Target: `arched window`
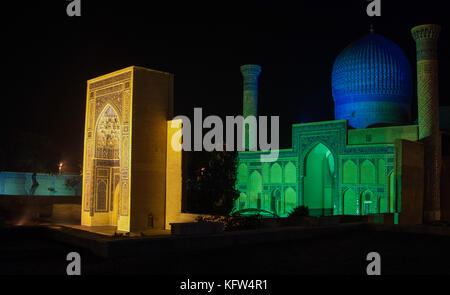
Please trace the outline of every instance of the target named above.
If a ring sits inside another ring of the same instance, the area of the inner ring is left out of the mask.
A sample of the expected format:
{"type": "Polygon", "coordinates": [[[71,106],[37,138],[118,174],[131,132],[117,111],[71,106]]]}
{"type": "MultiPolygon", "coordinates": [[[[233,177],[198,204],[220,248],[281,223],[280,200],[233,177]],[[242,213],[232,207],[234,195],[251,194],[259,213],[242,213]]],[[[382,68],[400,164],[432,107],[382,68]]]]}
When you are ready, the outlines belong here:
{"type": "Polygon", "coordinates": [[[375,168],[373,164],[369,160],[365,160],[361,165],[361,183],[364,184],[374,184],[375,182],[375,168]]]}
{"type": "Polygon", "coordinates": [[[282,170],[281,166],[277,163],[276,163],[272,165],[270,173],[270,177],[271,183],[275,183],[278,184],[282,182],[282,170]]]}
{"type": "Polygon", "coordinates": [[[296,170],[295,165],[291,162],[290,162],[286,164],[285,169],[285,183],[295,183],[296,181],[296,170]]]}
{"type": "Polygon", "coordinates": [[[348,184],[356,184],[357,182],[357,168],[356,164],[352,161],[350,160],[348,160],[344,163],[343,168],[343,183],[348,184]]]}
{"type": "Polygon", "coordinates": [[[242,185],[246,185],[248,180],[248,168],[246,164],[240,164],[238,168],[237,175],[238,184],[242,185]]]}

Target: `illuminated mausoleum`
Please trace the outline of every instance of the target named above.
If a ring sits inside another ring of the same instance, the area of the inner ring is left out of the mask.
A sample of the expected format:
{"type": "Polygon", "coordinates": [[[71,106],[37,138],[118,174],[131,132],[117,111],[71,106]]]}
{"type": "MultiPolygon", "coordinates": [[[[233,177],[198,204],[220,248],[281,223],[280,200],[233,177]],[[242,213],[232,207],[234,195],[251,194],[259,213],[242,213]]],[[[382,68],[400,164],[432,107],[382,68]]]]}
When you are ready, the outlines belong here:
{"type": "MultiPolygon", "coordinates": [[[[292,125],[292,148],[279,150],[278,160],[271,162],[260,161],[261,151],[247,151],[239,153],[237,184],[241,196],[236,200],[234,211],[252,208],[271,212],[279,216],[287,216],[295,207],[303,205],[308,207],[311,215],[363,215],[375,213],[404,213],[402,219],[421,224],[423,213],[435,220],[438,209],[439,188],[436,196],[436,187],[423,179],[431,176],[436,167],[426,167],[431,159],[423,155],[430,151],[434,151],[440,147],[437,100],[437,72],[436,43],[439,27],[434,25],[416,26],[412,31],[417,47],[419,123],[413,124],[411,116],[411,102],[413,90],[411,66],[405,54],[395,43],[380,35],[373,32],[346,47],[336,59],[332,71],[332,93],[335,104],[335,120],[330,121],[292,125]],[[433,191],[433,198],[424,200],[424,188],[433,191]],[[425,64],[428,70],[422,70],[425,64]]],[[[256,65],[246,65],[241,68],[244,79],[244,116],[256,115],[257,77],[262,69],[256,65]],[[248,88],[252,89],[253,100],[248,98],[248,88]],[[248,83],[250,74],[253,78],[254,84],[248,83]],[[250,114],[249,109],[256,110],[250,114]]],[[[398,223],[398,214],[393,214],[398,223]]],[[[436,152],[438,163],[440,155],[436,152]]]]}
{"type": "MultiPolygon", "coordinates": [[[[438,25],[423,25],[412,28],[412,34],[417,46],[417,82],[418,122],[414,124],[411,117],[412,83],[411,67],[405,55],[397,45],[381,36],[373,33],[349,45],[336,59],[332,72],[332,88],[335,105],[335,120],[292,125],[292,148],[278,150],[278,157],[265,162],[261,161],[261,155],[276,155],[267,151],[245,151],[239,153],[236,187],[240,192],[233,211],[259,211],[285,217],[295,208],[301,205],[308,206],[311,215],[362,215],[383,213],[394,222],[419,225],[424,220],[432,221],[441,219],[441,212],[449,217],[450,202],[440,196],[442,153],[441,147],[442,141],[439,123],[437,64],[437,40],[440,29],[438,25]]],[[[172,222],[193,222],[198,215],[182,212],[182,155],[180,147],[182,126],[182,120],[173,120],[173,74],[133,66],[88,80],[87,87],[81,222],[82,226],[112,226],[123,232],[144,230],[148,228],[169,229],[172,222]]],[[[240,68],[244,79],[243,117],[257,116],[258,78],[262,68],[257,65],[244,65],[240,68]]],[[[246,150],[254,146],[254,131],[245,128],[246,150]]]]}

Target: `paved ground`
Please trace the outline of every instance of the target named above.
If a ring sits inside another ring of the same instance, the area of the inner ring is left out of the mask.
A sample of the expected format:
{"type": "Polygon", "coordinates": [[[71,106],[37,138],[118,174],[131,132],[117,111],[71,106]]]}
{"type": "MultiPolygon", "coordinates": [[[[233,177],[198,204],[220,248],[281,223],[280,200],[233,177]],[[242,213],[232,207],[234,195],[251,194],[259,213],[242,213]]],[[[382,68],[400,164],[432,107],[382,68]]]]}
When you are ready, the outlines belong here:
{"type": "MultiPolygon", "coordinates": [[[[77,229],[89,232],[95,233],[106,236],[113,236],[117,234],[126,234],[125,232],[119,231],[117,230],[115,226],[85,226],[81,225],[65,224],[60,224],[65,227],[77,229]]],[[[137,234],[130,233],[129,235],[130,237],[137,236],[141,236],[142,233],[146,236],[166,236],[171,234],[170,230],[149,229],[137,234]]]]}
{"type": "Polygon", "coordinates": [[[358,233],[349,233],[339,237],[316,239],[305,241],[276,243],[211,251],[175,253],[150,257],[132,257],[133,253],[127,258],[102,259],[86,251],[45,239],[39,231],[29,229],[18,232],[0,232],[2,236],[0,247],[0,274],[65,274],[67,263],[65,259],[68,252],[77,251],[82,255],[82,274],[175,274],[182,275],[205,274],[328,274],[365,274],[366,263],[365,258],[368,252],[375,251],[381,255],[382,263],[382,274],[450,274],[450,237],[403,233],[376,232],[358,233]]]}

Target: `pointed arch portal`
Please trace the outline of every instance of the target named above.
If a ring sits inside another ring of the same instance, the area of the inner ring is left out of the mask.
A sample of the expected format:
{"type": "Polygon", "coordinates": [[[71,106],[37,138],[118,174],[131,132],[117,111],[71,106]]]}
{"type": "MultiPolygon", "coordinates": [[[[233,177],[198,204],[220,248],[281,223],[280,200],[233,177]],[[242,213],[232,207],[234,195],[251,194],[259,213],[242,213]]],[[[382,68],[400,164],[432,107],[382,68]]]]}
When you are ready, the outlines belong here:
{"type": "Polygon", "coordinates": [[[335,171],[335,162],[334,157],[330,150],[323,144],[319,142],[307,155],[304,162],[305,172],[305,176],[303,184],[303,193],[304,205],[308,207],[311,215],[331,215],[333,212],[333,195],[335,171]]]}
{"type": "Polygon", "coordinates": [[[102,217],[104,223],[114,225],[117,223],[118,216],[118,203],[120,183],[120,157],[121,135],[120,119],[116,111],[111,105],[107,104],[101,113],[97,121],[95,128],[95,155],[93,159],[94,163],[94,213],[104,213],[107,215],[102,217]]]}

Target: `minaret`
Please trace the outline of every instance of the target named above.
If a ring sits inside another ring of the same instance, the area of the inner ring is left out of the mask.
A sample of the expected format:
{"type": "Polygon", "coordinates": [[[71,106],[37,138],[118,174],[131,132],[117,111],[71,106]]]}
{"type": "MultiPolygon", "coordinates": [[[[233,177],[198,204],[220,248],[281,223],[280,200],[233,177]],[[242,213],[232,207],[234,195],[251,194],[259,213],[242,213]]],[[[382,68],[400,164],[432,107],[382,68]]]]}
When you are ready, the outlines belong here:
{"type": "MultiPolygon", "coordinates": [[[[242,65],[240,68],[243,78],[243,118],[245,119],[249,116],[253,116],[257,119],[258,114],[257,110],[258,94],[258,78],[261,71],[261,66],[252,64],[248,64],[246,65],[242,65]]],[[[248,126],[244,126],[245,130],[243,134],[245,141],[245,150],[247,150],[251,147],[256,147],[257,130],[252,130],[256,134],[250,133],[248,126]]]]}
{"type": "Polygon", "coordinates": [[[424,220],[427,222],[435,221],[440,219],[440,176],[442,159],[441,146],[441,137],[440,133],[438,112],[439,106],[438,71],[437,40],[441,29],[439,25],[431,24],[427,24],[414,27],[411,31],[413,37],[416,43],[417,65],[417,85],[418,109],[419,139],[425,144],[425,185],[424,208],[424,220]]]}

